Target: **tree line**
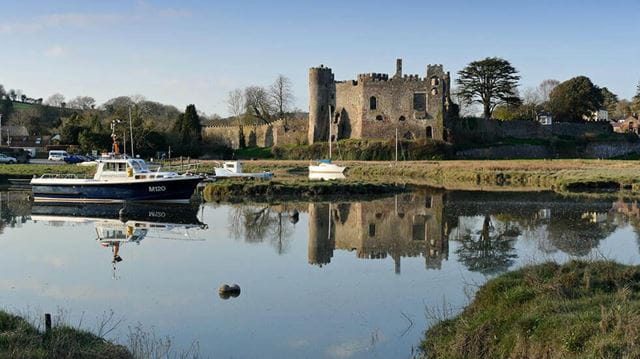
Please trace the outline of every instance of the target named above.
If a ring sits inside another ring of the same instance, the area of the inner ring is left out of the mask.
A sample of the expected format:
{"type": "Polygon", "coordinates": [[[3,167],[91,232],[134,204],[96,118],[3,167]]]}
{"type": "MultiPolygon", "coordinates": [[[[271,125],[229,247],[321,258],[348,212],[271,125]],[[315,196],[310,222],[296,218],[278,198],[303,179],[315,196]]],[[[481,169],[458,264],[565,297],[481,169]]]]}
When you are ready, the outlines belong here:
{"type": "Polygon", "coordinates": [[[126,141],[126,152],[131,153],[131,135],[129,128],[129,118],[132,124],[134,153],[143,156],[155,156],[159,152],[166,152],[170,147],[174,155],[199,155],[202,150],[201,122],[206,119],[204,114],[198,113],[194,105],[187,106],[184,112],[179,111],[176,107],[148,100],[141,96],[122,96],[111,99],[98,106],[94,98],[87,96],[78,96],[67,101],[63,95],[58,93],[51,95],[47,100],[30,103],[31,106],[18,109],[14,107],[14,96],[0,85],[0,112],[3,116],[3,124],[23,126],[34,136],[59,135],[58,144],[75,146],[79,152],[85,153],[93,150],[108,151],[112,148],[111,131],[112,123],[123,148],[126,141]]]}
{"type": "Polygon", "coordinates": [[[488,119],[492,118],[502,120],[534,120],[539,112],[547,112],[553,114],[556,121],[578,122],[590,117],[598,110],[607,110],[611,118],[622,119],[640,112],[640,81],[637,86],[635,95],[631,100],[621,99],[606,87],[600,87],[596,85],[586,76],[578,76],[562,82],[554,79],[546,79],[536,88],[526,88],[521,95],[518,89],[520,77],[516,68],[507,60],[496,57],[490,57],[482,60],[472,62],[458,72],[459,77],[456,81],[458,88],[453,92],[458,99],[459,105],[463,110],[475,104],[482,106],[484,118],[488,119]]]}

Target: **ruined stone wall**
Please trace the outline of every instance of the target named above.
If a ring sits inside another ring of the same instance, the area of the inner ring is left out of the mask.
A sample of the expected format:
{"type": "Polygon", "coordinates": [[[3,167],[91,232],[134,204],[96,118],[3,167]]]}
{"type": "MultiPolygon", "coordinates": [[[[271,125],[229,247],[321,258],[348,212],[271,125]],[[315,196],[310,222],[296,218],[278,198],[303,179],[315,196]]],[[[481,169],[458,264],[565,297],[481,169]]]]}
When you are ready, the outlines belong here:
{"type": "Polygon", "coordinates": [[[435,118],[425,110],[421,111],[414,110],[414,94],[425,94],[425,106],[428,106],[428,81],[417,76],[409,76],[401,78],[394,78],[384,81],[377,80],[367,77],[362,77],[364,105],[361,125],[360,138],[395,138],[395,128],[398,128],[399,137],[409,139],[432,138],[442,140],[442,118],[435,118]],[[370,109],[371,97],[375,97],[377,103],[375,111],[370,109]],[[426,135],[430,127],[430,136],[426,135]]]}
{"type": "Polygon", "coordinates": [[[282,120],[273,126],[273,144],[278,146],[287,145],[299,145],[308,143],[308,129],[309,121],[307,117],[303,118],[282,120]]]}
{"type": "MultiPolygon", "coordinates": [[[[296,119],[278,120],[269,124],[257,125],[245,125],[241,127],[245,138],[245,142],[248,147],[271,147],[277,145],[300,144],[306,143],[308,130],[308,118],[298,118],[296,119]]],[[[203,139],[210,143],[222,145],[238,150],[240,139],[240,126],[208,126],[203,129],[203,139]]]]}
{"type": "Polygon", "coordinates": [[[337,116],[337,123],[333,123],[332,134],[338,134],[337,139],[352,138],[360,138],[362,135],[362,128],[361,124],[362,112],[364,106],[362,92],[363,89],[361,84],[354,80],[354,81],[337,82],[335,85],[336,89],[336,109],[337,113],[334,117],[334,120],[337,116]]]}
{"type": "Polygon", "coordinates": [[[204,141],[214,144],[226,146],[230,148],[236,149],[239,147],[240,137],[240,126],[208,126],[203,128],[202,133],[204,141]]]}

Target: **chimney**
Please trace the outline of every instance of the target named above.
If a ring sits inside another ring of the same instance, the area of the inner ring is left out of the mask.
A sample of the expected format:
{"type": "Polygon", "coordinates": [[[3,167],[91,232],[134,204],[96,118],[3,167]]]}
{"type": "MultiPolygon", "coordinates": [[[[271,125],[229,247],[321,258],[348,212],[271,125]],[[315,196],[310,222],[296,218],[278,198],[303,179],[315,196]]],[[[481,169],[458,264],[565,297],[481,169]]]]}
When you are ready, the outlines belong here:
{"type": "Polygon", "coordinates": [[[396,61],[396,70],[395,77],[400,78],[402,77],[402,59],[400,58],[399,57],[396,61]]]}

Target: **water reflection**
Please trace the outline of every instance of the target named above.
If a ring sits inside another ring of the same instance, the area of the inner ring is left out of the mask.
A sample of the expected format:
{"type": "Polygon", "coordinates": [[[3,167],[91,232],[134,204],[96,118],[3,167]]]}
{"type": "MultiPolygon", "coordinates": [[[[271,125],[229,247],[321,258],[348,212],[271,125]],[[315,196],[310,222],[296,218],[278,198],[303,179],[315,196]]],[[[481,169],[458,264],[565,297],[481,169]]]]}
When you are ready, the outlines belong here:
{"type": "MultiPolygon", "coordinates": [[[[397,274],[402,272],[402,257],[423,257],[425,269],[440,269],[449,258],[451,245],[457,261],[471,271],[492,275],[506,271],[514,264],[519,255],[516,245],[520,241],[533,243],[543,254],[561,253],[578,257],[589,255],[618,228],[630,225],[640,234],[640,207],[637,200],[621,198],[573,198],[545,192],[535,193],[508,192],[504,193],[461,191],[448,192],[431,189],[422,190],[376,200],[356,202],[331,202],[235,205],[228,210],[227,230],[232,238],[249,243],[269,243],[279,255],[287,253],[294,239],[295,227],[300,219],[300,213],[308,213],[307,244],[307,259],[310,264],[322,267],[331,263],[335,251],[354,252],[356,258],[373,260],[391,258],[397,274]]],[[[122,249],[124,245],[139,244],[144,238],[199,239],[188,234],[190,230],[205,227],[198,219],[199,206],[159,206],[142,204],[110,205],[79,204],[73,205],[31,204],[23,192],[3,192],[0,196],[0,230],[6,226],[18,226],[29,218],[56,226],[85,222],[94,223],[97,241],[110,251],[111,262],[115,265],[123,260],[122,249]]]]}
{"type": "Polygon", "coordinates": [[[206,229],[206,225],[200,222],[197,215],[199,206],[189,205],[172,205],[160,207],[149,204],[45,204],[35,203],[31,208],[31,219],[35,222],[44,222],[53,226],[61,226],[85,223],[94,224],[95,228],[96,239],[102,247],[110,249],[111,255],[111,261],[115,277],[116,264],[123,261],[121,254],[121,247],[126,244],[134,244],[139,245],[143,239],[148,238],[183,240],[202,240],[194,230],[206,229]]]}
{"type": "Polygon", "coordinates": [[[425,190],[390,198],[366,202],[350,203],[308,203],[309,222],[308,259],[311,264],[322,266],[330,263],[335,250],[355,251],[357,258],[370,259],[393,258],[396,273],[401,273],[401,257],[424,257],[426,269],[439,269],[449,256],[449,241],[457,243],[455,251],[458,261],[471,271],[491,275],[506,271],[514,264],[518,254],[514,245],[520,239],[535,242],[539,249],[546,253],[562,252],[572,256],[586,256],[617,228],[629,222],[638,228],[640,209],[635,201],[600,199],[582,199],[568,198],[552,193],[527,193],[443,192],[425,190]]]}
{"type": "Polygon", "coordinates": [[[345,175],[342,173],[324,173],[310,172],[309,175],[309,179],[312,180],[341,180],[346,179],[345,175]]]}

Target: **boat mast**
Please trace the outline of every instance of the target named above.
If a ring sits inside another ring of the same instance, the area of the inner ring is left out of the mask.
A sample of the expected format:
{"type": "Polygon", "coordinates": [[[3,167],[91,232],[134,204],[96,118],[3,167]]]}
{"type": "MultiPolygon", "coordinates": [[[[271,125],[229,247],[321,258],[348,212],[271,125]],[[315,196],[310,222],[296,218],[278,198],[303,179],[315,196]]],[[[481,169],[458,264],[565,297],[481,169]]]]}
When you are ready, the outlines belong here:
{"type": "Polygon", "coordinates": [[[331,111],[331,107],[330,105],[328,109],[329,123],[329,160],[331,160],[332,154],[332,120],[331,111]]]}
{"type": "MultiPolygon", "coordinates": [[[[132,124],[131,110],[131,106],[129,106],[129,124],[130,128],[131,146],[131,154],[132,158],[135,158],[134,151],[134,146],[132,124]]],[[[126,147],[125,149],[124,148],[126,154],[126,147]]]]}

